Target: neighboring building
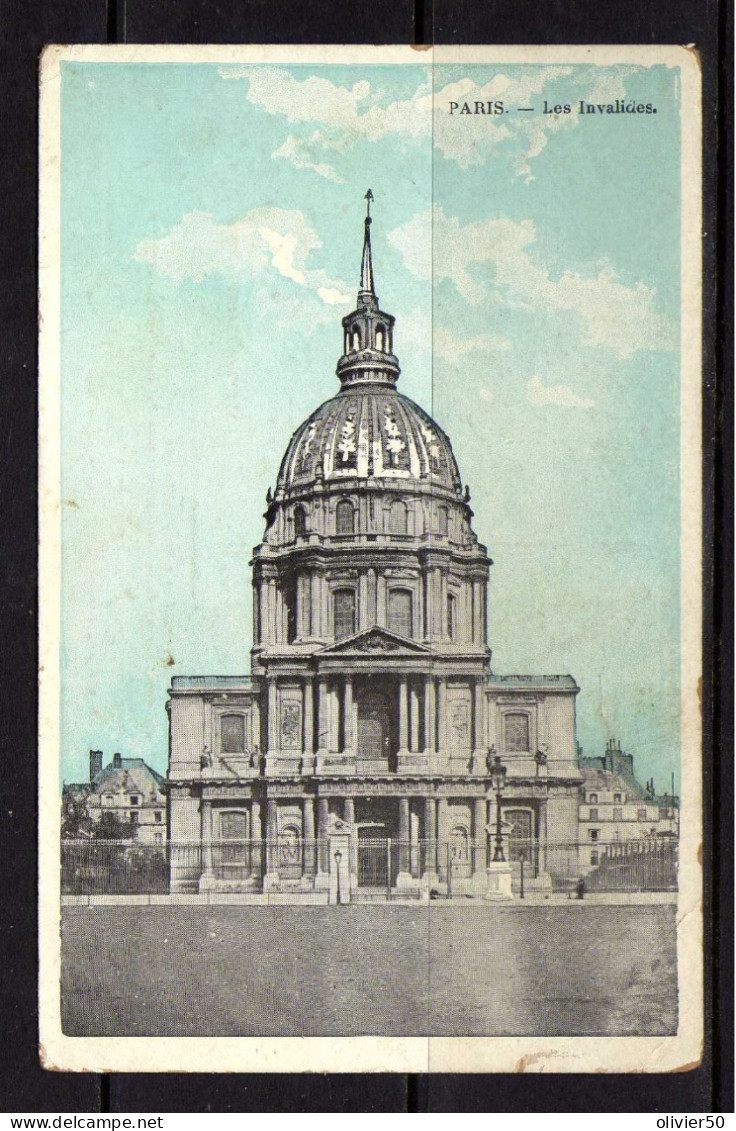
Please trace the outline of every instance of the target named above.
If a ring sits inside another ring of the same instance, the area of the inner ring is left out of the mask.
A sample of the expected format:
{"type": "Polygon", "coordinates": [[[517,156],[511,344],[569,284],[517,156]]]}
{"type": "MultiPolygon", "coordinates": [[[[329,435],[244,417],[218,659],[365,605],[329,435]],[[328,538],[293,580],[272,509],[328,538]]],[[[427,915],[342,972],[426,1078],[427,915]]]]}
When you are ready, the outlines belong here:
{"type": "Polygon", "coordinates": [[[605,755],[599,758],[578,758],[583,780],[580,792],[579,817],[580,839],[580,863],[582,872],[597,867],[610,848],[629,842],[652,841],[676,841],[679,833],[679,799],[673,795],[656,795],[652,781],[643,787],[635,778],[633,756],[621,750],[620,743],[611,738],[607,745],[605,755]]]}
{"type": "Polygon", "coordinates": [[[342,319],[344,351],[336,366],[341,389],[296,429],[282,461],[274,493],[268,492],[265,535],[253,555],[253,641],[251,677],[174,676],[167,706],[170,717],[170,835],[173,842],[202,842],[202,855],[172,856],[171,891],[223,888],[310,889],[326,886],[326,835],[339,819],[351,829],[350,883],[408,888],[447,884],[449,863],[454,890],[484,890],[489,852],[489,823],[496,820],[488,763],[498,753],[508,770],[501,811],[513,859],[525,849],[527,883],[549,884],[548,841],[571,846],[555,856],[555,868],[566,876],[577,869],[578,796],[581,778],[576,759],[575,699],[579,689],[570,675],[494,675],[486,635],[489,556],[472,529],[473,513],[447,436],[423,409],[395,390],[400,371],[393,349],[394,318],[380,309],[374,286],[368,214],[356,310],[342,319]],[[383,850],[390,837],[395,857],[383,850]]]}
{"type": "Polygon", "coordinates": [[[125,758],[116,752],[111,762],[103,769],[103,753],[94,749],[90,754],[90,782],[64,786],[63,803],[66,815],[70,814],[70,807],[83,807],[90,825],[99,824],[104,814],[110,814],[120,821],[134,826],[134,839],[142,843],[163,844],[166,838],[166,810],[165,779],[140,758],[125,758]]]}

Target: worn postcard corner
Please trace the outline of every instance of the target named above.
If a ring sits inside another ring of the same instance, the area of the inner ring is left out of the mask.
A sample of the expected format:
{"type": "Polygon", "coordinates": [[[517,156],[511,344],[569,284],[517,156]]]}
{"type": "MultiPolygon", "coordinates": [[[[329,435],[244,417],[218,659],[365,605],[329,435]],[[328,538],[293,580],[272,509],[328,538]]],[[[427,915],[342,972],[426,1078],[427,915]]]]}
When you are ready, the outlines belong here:
{"type": "Polygon", "coordinates": [[[700,1062],[703,1034],[701,635],[701,281],[700,62],[695,51],[672,47],[47,47],[41,61],[40,408],[40,1060],[49,1071],[685,1072],[700,1062]]]}

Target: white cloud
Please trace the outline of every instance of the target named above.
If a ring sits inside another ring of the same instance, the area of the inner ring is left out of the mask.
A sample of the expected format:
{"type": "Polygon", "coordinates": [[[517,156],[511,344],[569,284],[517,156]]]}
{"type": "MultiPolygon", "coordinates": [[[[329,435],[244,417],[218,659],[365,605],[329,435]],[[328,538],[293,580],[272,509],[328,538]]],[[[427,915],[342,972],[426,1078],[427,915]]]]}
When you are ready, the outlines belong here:
{"type": "Polygon", "coordinates": [[[448,216],[437,204],[388,234],[388,242],[399,251],[408,270],[421,279],[451,282],[463,299],[475,307],[491,303],[535,311],[576,313],[582,324],[587,344],[611,350],[624,359],[639,350],[675,349],[676,331],[669,318],[654,309],[656,290],[639,281],[631,287],[620,280],[610,264],[597,265],[593,274],[585,275],[569,270],[556,278],[534,252],[535,228],[532,220],[514,221],[504,216],[462,225],[456,217],[448,216]]]}
{"type": "Polygon", "coordinates": [[[467,77],[434,90],[429,83],[421,83],[411,97],[381,105],[376,92],[365,79],[348,87],[314,75],[300,79],[286,69],[267,66],[220,67],[220,77],[248,81],[247,100],[270,115],[282,117],[292,125],[315,124],[318,128],[306,138],[290,134],[272,156],[341,184],[345,181],[334,165],[318,159],[323,150],[345,152],[359,141],[377,142],[389,137],[403,144],[431,138],[436,149],[463,169],[484,162],[502,143],[517,140],[509,155],[515,174],[533,181],[531,162],[542,153],[552,133],[577,127],[580,115],[520,114],[516,107],[533,104],[538,111],[548,85],[565,78],[569,97],[608,102],[624,95],[624,78],[637,68],[578,68],[557,66],[522,68],[512,75],[499,70],[486,83],[478,84],[467,77]],[[503,101],[509,112],[501,115],[450,113],[450,103],[484,103],[503,101]]]}
{"type": "MultiPolygon", "coordinates": [[[[289,135],[284,143],[271,155],[273,159],[285,159],[298,169],[309,169],[328,180],[338,183],[345,183],[345,178],[339,175],[334,167],[327,163],[312,160],[315,148],[315,144],[309,140],[305,140],[289,135]]],[[[323,136],[315,133],[314,137],[323,136]]]]}
{"type": "Polygon", "coordinates": [[[527,383],[527,399],[534,405],[554,405],[586,409],[592,408],[596,404],[593,400],[579,396],[567,385],[544,386],[540,376],[536,375],[527,383]]]}
{"type": "Polygon", "coordinates": [[[324,271],[310,268],[308,262],[311,255],[322,246],[322,242],[301,211],[275,208],[258,208],[250,211],[241,219],[230,224],[219,223],[211,213],[189,212],[167,234],[157,239],[147,239],[138,243],[133,259],[147,264],[179,283],[187,279],[199,282],[211,274],[236,276],[246,274],[253,277],[272,271],[300,286],[314,292],[328,305],[351,302],[343,283],[329,278],[324,271]]]}

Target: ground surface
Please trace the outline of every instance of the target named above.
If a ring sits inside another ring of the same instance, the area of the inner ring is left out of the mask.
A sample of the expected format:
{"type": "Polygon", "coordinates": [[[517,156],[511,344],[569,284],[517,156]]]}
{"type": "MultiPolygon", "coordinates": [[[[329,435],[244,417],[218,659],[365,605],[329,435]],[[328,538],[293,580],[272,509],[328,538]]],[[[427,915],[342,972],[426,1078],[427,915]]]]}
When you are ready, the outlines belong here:
{"type": "Polygon", "coordinates": [[[664,1035],[677,1031],[675,906],[593,906],[575,902],[553,907],[498,906],[471,902],[466,905],[355,905],[348,907],[165,906],[67,907],[63,911],[62,1026],[68,1035],[262,1036],[391,1035],[664,1035]]]}

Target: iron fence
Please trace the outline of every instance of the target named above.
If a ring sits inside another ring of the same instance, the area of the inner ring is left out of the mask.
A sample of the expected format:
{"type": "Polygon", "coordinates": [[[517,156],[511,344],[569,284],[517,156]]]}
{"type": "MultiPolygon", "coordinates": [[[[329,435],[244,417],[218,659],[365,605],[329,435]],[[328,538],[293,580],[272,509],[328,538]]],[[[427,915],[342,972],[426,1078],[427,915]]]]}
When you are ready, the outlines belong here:
{"type": "MultiPolygon", "coordinates": [[[[329,839],[306,840],[290,835],[273,839],[172,842],[147,844],[137,841],[63,840],[61,847],[61,891],[66,894],[164,894],[170,891],[218,887],[257,891],[263,890],[267,874],[277,878],[281,890],[310,888],[320,874],[325,877],[331,870],[329,839]]],[[[504,861],[510,866],[513,889],[564,891],[602,892],[673,891],[677,888],[678,848],[676,839],[651,837],[626,842],[569,841],[556,844],[520,838],[502,841],[504,861]]],[[[426,886],[438,897],[481,892],[486,871],[494,856],[494,840],[478,842],[456,837],[445,840],[370,838],[358,836],[350,839],[348,868],[353,888],[385,892],[387,899],[398,890],[426,886]]]]}

